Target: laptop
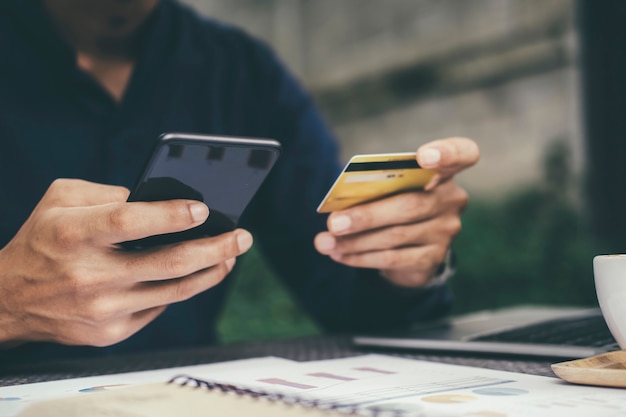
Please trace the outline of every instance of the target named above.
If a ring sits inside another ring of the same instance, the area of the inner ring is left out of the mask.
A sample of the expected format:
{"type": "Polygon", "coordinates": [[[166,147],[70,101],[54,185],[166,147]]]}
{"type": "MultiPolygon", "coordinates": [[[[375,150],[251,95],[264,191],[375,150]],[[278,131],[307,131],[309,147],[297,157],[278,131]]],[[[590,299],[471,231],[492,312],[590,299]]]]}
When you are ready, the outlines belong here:
{"type": "Polygon", "coordinates": [[[588,357],[605,352],[620,349],[606,325],[599,308],[566,308],[535,306],[521,306],[489,311],[483,311],[455,317],[435,322],[419,324],[407,330],[376,334],[364,334],[353,337],[353,344],[360,346],[428,351],[442,351],[546,357],[569,359],[588,357]]]}

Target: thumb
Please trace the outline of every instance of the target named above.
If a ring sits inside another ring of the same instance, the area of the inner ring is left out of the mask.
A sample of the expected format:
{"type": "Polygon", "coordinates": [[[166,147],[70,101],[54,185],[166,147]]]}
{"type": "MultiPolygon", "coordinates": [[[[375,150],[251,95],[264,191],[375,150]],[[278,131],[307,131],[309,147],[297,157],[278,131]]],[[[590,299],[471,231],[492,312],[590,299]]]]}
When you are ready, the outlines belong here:
{"type": "Polygon", "coordinates": [[[444,180],[456,174],[478,162],[480,154],[478,146],[473,140],[462,137],[455,137],[444,139],[436,140],[423,145],[417,150],[416,158],[421,167],[436,170],[440,176],[440,180],[444,180]]]}

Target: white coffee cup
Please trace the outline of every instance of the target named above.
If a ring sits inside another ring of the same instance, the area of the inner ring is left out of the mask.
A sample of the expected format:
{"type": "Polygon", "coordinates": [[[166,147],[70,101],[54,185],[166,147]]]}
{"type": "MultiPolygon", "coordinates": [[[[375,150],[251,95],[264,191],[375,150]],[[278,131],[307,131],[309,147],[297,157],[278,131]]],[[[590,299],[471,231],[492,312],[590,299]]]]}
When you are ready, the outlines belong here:
{"type": "Polygon", "coordinates": [[[616,254],[612,255],[597,255],[593,260],[594,277],[597,296],[602,313],[611,333],[622,349],[626,349],[626,254],[616,254]]]}

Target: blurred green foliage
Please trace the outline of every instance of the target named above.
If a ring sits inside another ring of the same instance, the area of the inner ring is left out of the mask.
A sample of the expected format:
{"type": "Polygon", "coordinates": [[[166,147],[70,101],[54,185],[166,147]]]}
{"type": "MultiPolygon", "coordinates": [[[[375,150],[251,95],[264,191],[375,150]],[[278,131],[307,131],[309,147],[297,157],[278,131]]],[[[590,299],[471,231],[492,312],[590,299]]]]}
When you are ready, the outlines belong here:
{"type": "MultiPolygon", "coordinates": [[[[515,190],[497,200],[472,199],[463,216],[463,230],[455,241],[454,248],[457,258],[457,273],[450,284],[456,298],[454,312],[459,313],[517,304],[578,305],[584,306],[597,305],[592,272],[592,257],[602,252],[602,245],[591,237],[582,206],[576,199],[578,183],[569,170],[569,151],[559,140],[546,150],[543,179],[540,184],[532,184],[515,190]]],[[[225,342],[280,337],[291,337],[319,333],[318,329],[298,307],[265,265],[257,253],[253,251],[245,259],[219,327],[220,334],[225,342]]]]}
{"type": "Polygon", "coordinates": [[[527,188],[498,203],[473,201],[463,217],[464,228],[454,245],[458,258],[458,272],[451,282],[451,286],[456,295],[455,312],[463,312],[515,304],[590,305],[596,304],[592,270],[592,257],[599,252],[599,245],[593,241],[586,229],[580,215],[570,204],[555,197],[541,188],[527,188]]]}
{"type": "Polygon", "coordinates": [[[222,341],[226,343],[238,341],[293,337],[316,334],[320,331],[297,304],[282,284],[275,276],[263,260],[259,253],[253,247],[246,255],[241,258],[237,277],[228,277],[235,280],[229,299],[218,326],[218,332],[222,341]]]}

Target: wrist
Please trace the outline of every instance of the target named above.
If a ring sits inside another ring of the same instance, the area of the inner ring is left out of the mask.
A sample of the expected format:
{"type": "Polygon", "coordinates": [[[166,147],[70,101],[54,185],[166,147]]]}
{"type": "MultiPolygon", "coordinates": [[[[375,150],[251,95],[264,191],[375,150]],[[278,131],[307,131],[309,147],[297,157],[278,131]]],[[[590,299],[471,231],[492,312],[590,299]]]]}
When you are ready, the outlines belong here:
{"type": "Polygon", "coordinates": [[[440,265],[435,273],[422,288],[428,288],[445,285],[448,281],[455,273],[455,262],[453,250],[449,249],[446,254],[445,258],[442,264],[440,265]]]}
{"type": "Polygon", "coordinates": [[[445,256],[444,261],[438,266],[433,275],[425,277],[421,276],[419,285],[403,285],[402,282],[410,282],[413,273],[409,271],[407,276],[402,276],[393,271],[383,270],[378,270],[378,275],[391,286],[398,288],[399,291],[410,292],[418,292],[436,287],[444,286],[455,272],[455,265],[454,254],[450,248],[445,256]]]}

